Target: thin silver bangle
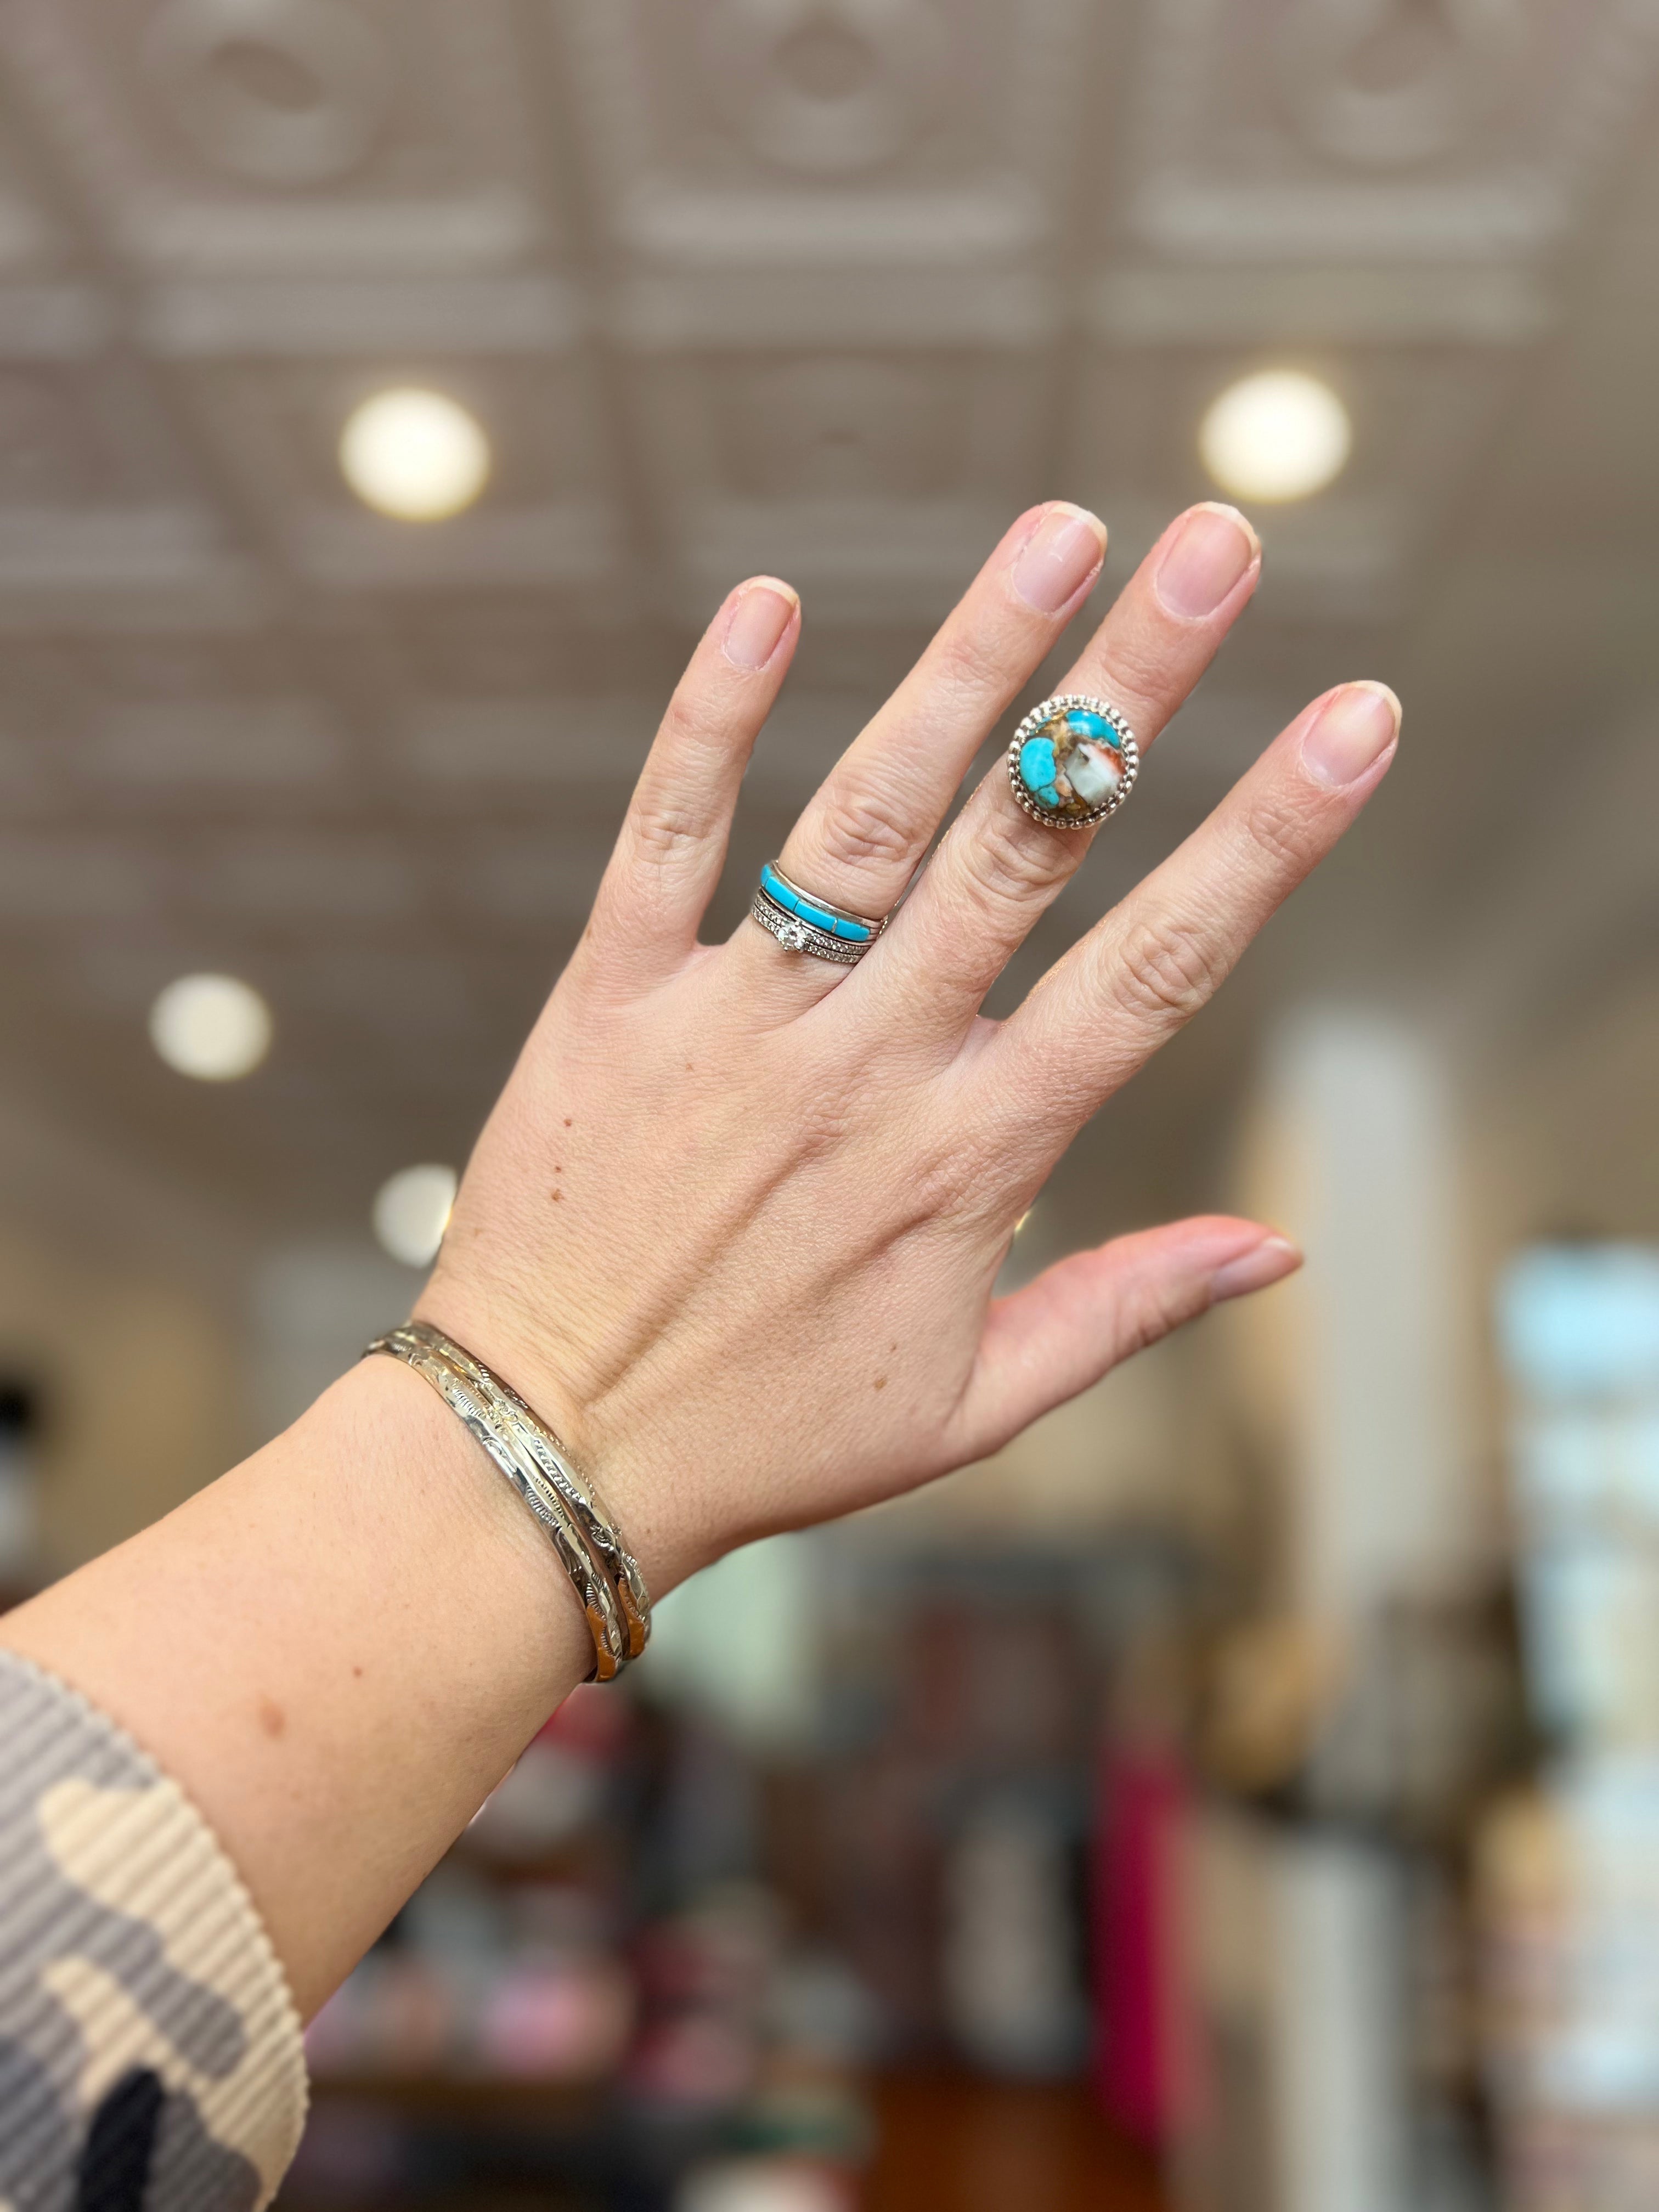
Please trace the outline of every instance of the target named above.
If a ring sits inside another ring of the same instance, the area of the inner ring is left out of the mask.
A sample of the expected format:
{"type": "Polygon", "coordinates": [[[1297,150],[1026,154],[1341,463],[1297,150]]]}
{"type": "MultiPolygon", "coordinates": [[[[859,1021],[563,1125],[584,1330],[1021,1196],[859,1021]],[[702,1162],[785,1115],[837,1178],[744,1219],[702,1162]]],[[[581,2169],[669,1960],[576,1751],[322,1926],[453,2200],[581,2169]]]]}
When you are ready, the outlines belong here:
{"type": "Polygon", "coordinates": [[[474,1437],[540,1522],[581,1601],[596,1652],[595,1679],[609,1681],[643,1650],[650,1634],[650,1601],[642,1576],[589,1483],[577,1473],[558,1440],[522,1399],[473,1355],[429,1323],[412,1322],[392,1329],[368,1346],[365,1356],[380,1354],[401,1360],[430,1384],[474,1437]]]}
{"type": "Polygon", "coordinates": [[[503,1425],[511,1429],[542,1476],[557,1492],[579,1525],[586,1542],[616,1593],[627,1624],[627,1658],[639,1657],[649,1639],[651,1601],[641,1570],[623,1543],[612,1516],[592,1482],[578,1471],[558,1437],[514,1390],[472,1355],[430,1324],[413,1320],[405,1325],[406,1333],[439,1352],[487,1397],[503,1425]]]}

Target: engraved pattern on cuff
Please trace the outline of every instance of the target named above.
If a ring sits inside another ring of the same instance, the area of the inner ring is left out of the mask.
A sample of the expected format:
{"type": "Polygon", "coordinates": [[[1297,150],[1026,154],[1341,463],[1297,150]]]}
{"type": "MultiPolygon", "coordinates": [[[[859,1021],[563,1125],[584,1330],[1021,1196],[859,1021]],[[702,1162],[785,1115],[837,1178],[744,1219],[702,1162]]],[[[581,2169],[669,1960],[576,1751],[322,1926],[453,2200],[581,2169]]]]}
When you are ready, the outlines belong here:
{"type": "Polygon", "coordinates": [[[556,1437],[520,1398],[463,1348],[428,1324],[410,1323],[392,1329],[368,1346],[367,1355],[385,1354],[407,1364],[434,1389],[506,1477],[542,1526],[581,1601],[596,1651],[595,1679],[609,1681],[643,1649],[649,1634],[650,1603],[641,1575],[591,1490],[570,1465],[556,1437]],[[606,1559],[617,1562],[614,1580],[606,1559]]]}
{"type": "Polygon", "coordinates": [[[625,1659],[639,1657],[649,1638],[651,1602],[641,1569],[622,1542],[614,1521],[596,1486],[577,1470],[558,1437],[514,1390],[469,1352],[429,1324],[412,1320],[404,1331],[447,1359],[483,1397],[575,1519],[585,1542],[616,1594],[627,1625],[625,1659]]]}

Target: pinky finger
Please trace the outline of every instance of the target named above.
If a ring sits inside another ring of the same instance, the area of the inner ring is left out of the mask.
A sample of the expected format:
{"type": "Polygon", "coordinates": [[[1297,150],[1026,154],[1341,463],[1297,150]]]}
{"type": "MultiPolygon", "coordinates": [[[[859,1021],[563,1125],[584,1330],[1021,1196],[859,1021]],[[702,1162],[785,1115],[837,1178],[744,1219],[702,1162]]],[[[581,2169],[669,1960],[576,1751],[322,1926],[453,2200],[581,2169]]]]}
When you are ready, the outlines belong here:
{"type": "Polygon", "coordinates": [[[1040,1416],[1080,1394],[1119,1364],[1221,1301],[1267,1287],[1299,1268],[1303,1255],[1287,1238],[1259,1224],[1226,1217],[1199,1217],[1135,1233],[1058,1262],[1020,1291],[992,1304],[972,1376],[957,1412],[962,1434],[952,1460],[962,1465],[997,1450],[1040,1416]]]}
{"type": "Polygon", "coordinates": [[[755,742],[787,673],[799,633],[799,602],[791,586],[761,576],[736,587],[706,631],[673,695],[642,771],[596,901],[591,937],[600,957],[612,941],[625,946],[627,971],[633,981],[647,984],[678,964],[691,947],[724,863],[738,788],[755,742]]]}

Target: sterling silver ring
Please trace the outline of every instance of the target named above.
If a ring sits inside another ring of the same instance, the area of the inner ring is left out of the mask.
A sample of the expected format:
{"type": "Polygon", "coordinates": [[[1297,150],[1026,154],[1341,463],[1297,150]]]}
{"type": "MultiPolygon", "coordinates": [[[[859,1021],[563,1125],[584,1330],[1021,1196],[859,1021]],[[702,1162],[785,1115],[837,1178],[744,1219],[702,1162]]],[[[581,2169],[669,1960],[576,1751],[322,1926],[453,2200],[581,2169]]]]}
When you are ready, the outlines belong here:
{"type": "Polygon", "coordinates": [[[1044,700],[1026,716],[1015,732],[1006,754],[1009,781],[1015,800],[1030,817],[1053,830],[1082,830],[1104,821],[1125,803],[1139,776],[1139,745],[1121,714],[1106,701],[1086,695],[1065,694],[1044,700]]]}
{"type": "Polygon", "coordinates": [[[872,921],[810,894],[791,881],[774,863],[766,863],[750,908],[750,916],[769,931],[784,949],[846,966],[856,965],[886,927],[886,917],[872,921]]]}

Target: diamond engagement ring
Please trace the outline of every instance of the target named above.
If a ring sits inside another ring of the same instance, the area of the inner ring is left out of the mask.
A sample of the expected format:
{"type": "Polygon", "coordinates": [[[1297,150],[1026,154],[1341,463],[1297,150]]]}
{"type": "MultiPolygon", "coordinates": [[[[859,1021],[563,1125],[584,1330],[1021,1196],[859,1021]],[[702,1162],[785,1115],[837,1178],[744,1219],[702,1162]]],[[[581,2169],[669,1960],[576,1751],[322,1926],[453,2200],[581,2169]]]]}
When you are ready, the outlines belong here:
{"type": "Polygon", "coordinates": [[[872,921],[817,898],[790,881],[774,863],[765,864],[750,908],[751,917],[768,931],[784,949],[846,966],[856,965],[886,927],[886,918],[872,921]]]}

